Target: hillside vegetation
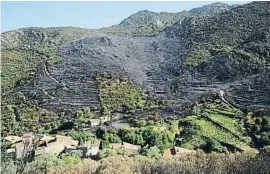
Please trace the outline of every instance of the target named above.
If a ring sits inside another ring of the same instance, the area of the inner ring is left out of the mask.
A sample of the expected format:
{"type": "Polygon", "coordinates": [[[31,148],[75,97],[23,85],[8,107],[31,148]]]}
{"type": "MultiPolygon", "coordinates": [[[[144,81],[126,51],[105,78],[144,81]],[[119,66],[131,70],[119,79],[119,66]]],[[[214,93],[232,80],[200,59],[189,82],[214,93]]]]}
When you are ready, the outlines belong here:
{"type": "MultiPolygon", "coordinates": [[[[68,165],[73,170],[80,168],[99,173],[112,173],[116,167],[124,173],[154,173],[159,170],[165,173],[172,165],[177,172],[195,172],[213,169],[212,173],[221,173],[230,168],[231,173],[240,171],[236,166],[248,161],[235,157],[231,164],[223,155],[240,152],[254,154],[269,151],[270,139],[269,119],[270,109],[270,45],[270,2],[253,2],[239,6],[232,6],[216,3],[187,11],[175,13],[141,11],[127,18],[117,25],[95,30],[69,27],[57,28],[26,28],[2,33],[1,40],[1,90],[1,136],[20,135],[26,132],[32,132],[40,134],[67,134],[82,142],[95,139],[101,140],[101,159],[92,170],[86,167],[92,161],[84,160],[77,154],[65,154],[58,158],[50,156],[41,157],[29,163],[29,171],[32,165],[39,169],[39,164],[47,160],[55,161],[49,167],[63,169],[63,165],[68,165]],[[163,150],[174,146],[178,146],[211,154],[194,157],[190,164],[185,160],[180,162],[172,161],[164,164],[161,157],[163,150]],[[123,141],[141,146],[140,154],[132,155],[124,151],[108,150],[110,143],[119,143],[123,141]],[[92,119],[98,120],[106,116],[115,119],[95,127],[92,119]],[[212,166],[211,160],[216,159],[227,165],[212,166]],[[118,121],[126,121],[129,126],[111,126],[118,121]],[[196,166],[201,162],[207,169],[196,166]],[[179,164],[183,169],[176,169],[179,164]],[[160,162],[158,167],[154,162],[160,162]],[[122,157],[113,157],[117,154],[122,157]]],[[[265,160],[263,164],[267,165],[269,161],[265,160]]]]}
{"type": "MultiPolygon", "coordinates": [[[[230,10],[223,12],[218,15],[207,16],[194,16],[187,18],[181,23],[175,24],[172,28],[177,37],[183,38],[186,43],[189,50],[188,54],[182,66],[182,71],[190,70],[205,61],[213,58],[219,54],[223,53],[232,56],[234,60],[234,64],[244,69],[237,68],[237,72],[241,74],[245,73],[249,75],[263,70],[264,66],[269,63],[269,9],[270,5],[269,2],[255,2],[240,6],[235,7],[230,10]]],[[[170,33],[170,27],[165,32],[170,33]]],[[[232,74],[233,78],[236,74],[232,74]]]]}

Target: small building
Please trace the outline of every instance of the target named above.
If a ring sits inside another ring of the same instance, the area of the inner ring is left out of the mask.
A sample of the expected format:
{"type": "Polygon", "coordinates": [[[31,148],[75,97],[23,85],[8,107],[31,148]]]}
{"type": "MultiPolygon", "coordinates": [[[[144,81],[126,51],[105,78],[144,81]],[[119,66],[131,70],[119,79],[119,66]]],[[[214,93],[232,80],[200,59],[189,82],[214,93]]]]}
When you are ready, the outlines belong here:
{"type": "Polygon", "coordinates": [[[5,151],[6,155],[13,159],[14,158],[16,157],[16,149],[14,148],[10,148],[5,151]]]}
{"type": "Polygon", "coordinates": [[[77,147],[70,145],[66,145],[65,148],[65,153],[69,153],[77,149],[75,148],[77,147]]]}
{"type": "Polygon", "coordinates": [[[163,156],[168,157],[175,156],[179,156],[187,154],[195,154],[196,152],[195,150],[191,150],[179,147],[175,147],[173,148],[165,149],[163,155],[163,156]]]}
{"type": "Polygon", "coordinates": [[[35,156],[46,154],[52,154],[57,156],[62,153],[65,149],[65,145],[62,144],[57,142],[55,142],[47,144],[47,146],[39,147],[36,148],[35,152],[35,156]]]}
{"type": "Polygon", "coordinates": [[[39,140],[44,141],[46,141],[45,146],[41,147],[38,147],[35,151],[35,156],[43,154],[53,154],[57,156],[61,154],[62,152],[67,151],[67,152],[76,149],[76,146],[80,143],[77,141],[72,139],[72,137],[59,135],[57,135],[54,137],[45,136],[42,140],[42,138],[39,140]]]}
{"type": "Polygon", "coordinates": [[[93,157],[97,156],[99,151],[99,147],[93,147],[89,148],[87,152],[86,157],[93,157]]]}
{"type": "Polygon", "coordinates": [[[111,120],[111,117],[109,116],[104,116],[106,117],[101,117],[100,119],[101,123],[104,123],[111,120]]]}
{"type": "Polygon", "coordinates": [[[69,136],[56,135],[56,142],[60,144],[67,145],[78,146],[79,142],[80,141],[74,140],[73,139],[73,138],[69,136]]]}
{"type": "Polygon", "coordinates": [[[83,143],[83,146],[92,147],[99,147],[100,146],[100,142],[102,142],[96,139],[93,140],[89,141],[83,143]]]}
{"type": "Polygon", "coordinates": [[[90,119],[91,124],[91,128],[92,127],[100,125],[101,122],[100,119],[90,119]]]}
{"type": "Polygon", "coordinates": [[[76,150],[77,148],[77,150],[81,150],[83,154],[83,157],[94,157],[98,154],[99,150],[99,147],[93,147],[81,146],[77,146],[76,150]]]}
{"type": "Polygon", "coordinates": [[[15,148],[9,148],[11,149],[7,149],[6,152],[7,153],[15,153],[15,148]]]}
{"type": "Polygon", "coordinates": [[[100,142],[99,140],[92,140],[94,141],[89,141],[84,143],[83,145],[79,146],[77,146],[78,151],[79,150],[82,150],[84,158],[85,157],[94,157],[98,154],[99,150],[100,142]]]}
{"type": "Polygon", "coordinates": [[[56,141],[56,137],[46,136],[47,135],[42,135],[38,137],[37,138],[35,141],[36,146],[48,145],[46,144],[56,141]]]}
{"type": "Polygon", "coordinates": [[[35,150],[35,156],[46,154],[47,154],[47,147],[43,146],[44,147],[37,147],[35,150]]]}
{"type": "Polygon", "coordinates": [[[40,141],[42,141],[46,143],[46,144],[53,141],[56,141],[56,137],[53,137],[44,135],[41,139],[40,137],[40,141]]]}

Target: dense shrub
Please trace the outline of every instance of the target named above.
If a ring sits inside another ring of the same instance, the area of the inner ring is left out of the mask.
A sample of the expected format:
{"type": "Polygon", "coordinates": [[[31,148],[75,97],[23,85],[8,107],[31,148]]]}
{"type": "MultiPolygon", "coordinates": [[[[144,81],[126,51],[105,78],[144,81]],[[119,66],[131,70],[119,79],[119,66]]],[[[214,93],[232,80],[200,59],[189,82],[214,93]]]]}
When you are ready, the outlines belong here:
{"type": "Polygon", "coordinates": [[[157,126],[157,128],[150,126],[146,126],[148,127],[136,128],[122,127],[119,132],[119,134],[121,137],[123,141],[138,145],[148,145],[149,147],[156,146],[161,150],[162,150],[165,148],[169,148],[173,146],[173,143],[175,136],[174,132],[172,132],[168,130],[159,130],[157,126]]]}
{"type": "Polygon", "coordinates": [[[73,119],[75,119],[74,124],[76,128],[80,128],[91,127],[91,123],[90,119],[94,117],[94,115],[91,110],[90,108],[86,107],[83,108],[78,110],[77,110],[75,114],[75,118],[73,119]]]}
{"type": "Polygon", "coordinates": [[[87,131],[71,131],[67,133],[69,134],[68,135],[70,136],[75,140],[79,141],[80,144],[82,144],[88,141],[96,139],[95,137],[91,132],[87,131]]]}
{"type": "Polygon", "coordinates": [[[265,115],[258,113],[260,112],[255,113],[249,112],[246,117],[245,120],[245,124],[247,128],[247,130],[256,140],[256,146],[262,148],[265,146],[266,146],[270,145],[270,120],[269,116],[263,116],[265,115]]]}

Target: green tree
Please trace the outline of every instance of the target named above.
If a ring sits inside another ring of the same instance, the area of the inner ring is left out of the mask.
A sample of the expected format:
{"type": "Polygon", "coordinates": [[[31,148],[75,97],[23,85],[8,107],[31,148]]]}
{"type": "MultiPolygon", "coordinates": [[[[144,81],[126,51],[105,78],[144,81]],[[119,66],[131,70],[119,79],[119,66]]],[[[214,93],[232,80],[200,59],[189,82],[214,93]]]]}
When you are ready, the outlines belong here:
{"type": "Polygon", "coordinates": [[[65,153],[60,156],[60,160],[61,159],[66,163],[64,164],[70,165],[79,163],[81,160],[82,155],[82,151],[80,150],[75,150],[70,153],[65,153]]]}
{"type": "Polygon", "coordinates": [[[136,144],[139,145],[143,145],[144,144],[144,140],[142,136],[142,134],[137,134],[136,137],[137,135],[136,140],[136,144]]]}
{"type": "Polygon", "coordinates": [[[88,141],[96,139],[95,138],[95,137],[91,132],[87,131],[73,131],[75,130],[71,131],[67,134],[70,136],[74,139],[79,141],[80,144],[82,144],[88,141]]]}
{"type": "Polygon", "coordinates": [[[135,126],[140,127],[145,127],[146,125],[146,120],[135,120],[135,126]]]}
{"type": "Polygon", "coordinates": [[[98,139],[99,138],[102,139],[107,132],[107,128],[103,126],[99,126],[96,131],[96,135],[98,139]]]}
{"type": "Polygon", "coordinates": [[[101,115],[106,116],[110,115],[110,111],[108,109],[104,104],[101,108],[101,115]]]}
{"type": "Polygon", "coordinates": [[[116,134],[109,133],[110,134],[106,133],[108,134],[105,134],[103,139],[109,140],[107,141],[110,143],[121,143],[121,141],[120,137],[116,134]]]}
{"type": "Polygon", "coordinates": [[[156,158],[157,159],[161,157],[160,151],[158,147],[157,146],[153,146],[153,147],[148,148],[150,149],[146,148],[143,148],[142,153],[144,155],[150,158],[156,158]]]}
{"type": "Polygon", "coordinates": [[[75,114],[75,120],[74,125],[78,128],[90,127],[91,125],[90,119],[93,118],[94,114],[91,112],[90,108],[86,107],[83,108],[78,110],[77,110],[75,114]]]}
{"type": "Polygon", "coordinates": [[[103,150],[109,148],[109,142],[107,138],[103,139],[102,139],[100,147],[102,151],[103,150]]]}

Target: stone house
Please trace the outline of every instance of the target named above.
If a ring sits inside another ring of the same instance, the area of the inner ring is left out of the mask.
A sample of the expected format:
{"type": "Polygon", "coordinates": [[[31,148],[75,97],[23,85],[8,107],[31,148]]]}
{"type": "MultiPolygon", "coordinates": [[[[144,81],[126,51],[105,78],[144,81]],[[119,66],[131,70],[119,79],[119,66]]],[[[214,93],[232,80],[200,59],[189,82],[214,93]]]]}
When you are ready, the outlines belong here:
{"type": "Polygon", "coordinates": [[[65,153],[69,153],[77,149],[75,148],[77,147],[70,145],[66,145],[65,147],[65,151],[64,149],[65,153]]]}
{"type": "Polygon", "coordinates": [[[47,136],[43,137],[43,140],[41,137],[40,141],[44,141],[46,142],[43,146],[35,148],[35,156],[45,154],[53,154],[57,156],[59,155],[66,150],[67,151],[71,151],[71,149],[76,149],[76,146],[80,143],[77,141],[72,139],[72,137],[59,135],[54,136],[56,137],[51,137],[47,136]]]}
{"type": "Polygon", "coordinates": [[[97,156],[99,151],[100,141],[98,140],[95,140],[86,142],[82,145],[81,146],[77,146],[77,148],[75,149],[82,150],[84,158],[85,157],[95,157],[97,156]]]}
{"type": "Polygon", "coordinates": [[[36,146],[48,145],[46,144],[56,141],[56,137],[47,136],[45,135],[40,135],[42,136],[38,136],[34,139],[36,139],[35,142],[36,146]]]}
{"type": "Polygon", "coordinates": [[[103,123],[107,122],[111,120],[111,117],[109,116],[104,116],[106,117],[101,117],[100,119],[101,123],[103,123]]]}
{"type": "Polygon", "coordinates": [[[104,116],[106,117],[102,117],[97,119],[90,119],[91,125],[91,127],[97,126],[106,122],[110,121],[110,117],[108,116],[104,116]]]}
{"type": "Polygon", "coordinates": [[[91,128],[92,127],[100,125],[101,122],[100,119],[90,119],[91,124],[91,128]]]}
{"type": "Polygon", "coordinates": [[[54,137],[43,135],[35,135],[35,136],[31,133],[27,133],[29,134],[24,134],[23,137],[13,136],[9,136],[4,138],[12,143],[12,145],[10,149],[8,149],[6,153],[14,154],[14,155],[16,159],[20,159],[23,155],[27,153],[28,154],[30,153],[36,156],[44,154],[53,154],[58,156],[60,154],[66,150],[66,151],[70,151],[76,149],[76,146],[78,146],[79,142],[75,140],[71,139],[73,138],[68,136],[57,135],[54,137]]]}
{"type": "Polygon", "coordinates": [[[29,133],[25,134],[21,137],[14,136],[10,136],[6,137],[6,140],[10,140],[11,144],[12,142],[11,149],[8,150],[8,152],[13,153],[15,152],[15,158],[17,159],[21,159],[23,155],[30,154],[32,154],[33,148],[33,143],[34,137],[32,133],[29,133]]]}

